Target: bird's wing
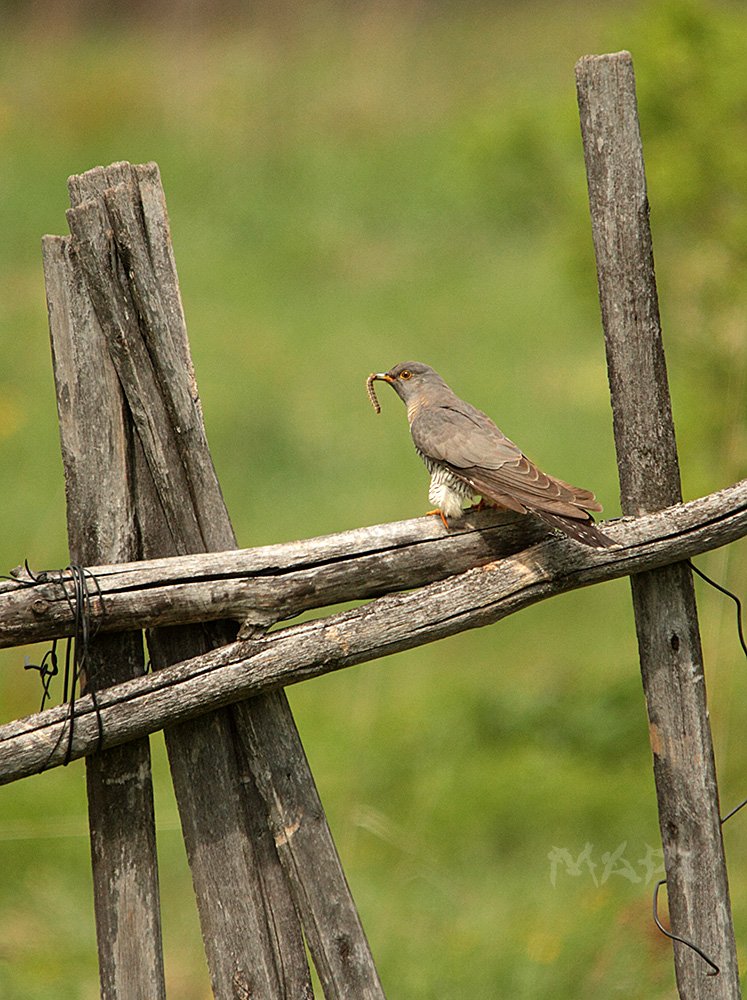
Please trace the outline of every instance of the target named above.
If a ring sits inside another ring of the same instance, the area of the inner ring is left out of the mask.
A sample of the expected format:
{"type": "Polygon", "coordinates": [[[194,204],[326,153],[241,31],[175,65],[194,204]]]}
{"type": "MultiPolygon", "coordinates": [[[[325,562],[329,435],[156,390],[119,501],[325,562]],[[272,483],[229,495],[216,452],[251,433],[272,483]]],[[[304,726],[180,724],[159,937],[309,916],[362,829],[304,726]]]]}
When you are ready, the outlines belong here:
{"type": "Polygon", "coordinates": [[[552,514],[584,520],[589,520],[588,510],[602,510],[593,493],[545,474],[482,412],[461,401],[459,408],[445,406],[424,408],[416,414],[410,427],[415,446],[425,455],[446,464],[452,472],[471,486],[477,494],[517,511],[544,510],[552,514]]]}
{"type": "Polygon", "coordinates": [[[416,412],[411,424],[411,434],[416,447],[425,455],[435,460],[448,463],[457,470],[477,466],[488,469],[498,469],[505,463],[521,457],[521,451],[499,429],[487,415],[465,403],[458,401],[459,407],[448,405],[424,407],[416,412]]]}
{"type": "Polygon", "coordinates": [[[478,466],[452,470],[471,486],[476,493],[511,509],[520,510],[544,511],[555,515],[583,520],[590,520],[589,510],[601,511],[601,506],[592,492],[573,486],[544,473],[522,454],[518,460],[505,464],[498,469],[486,469],[478,466]]]}

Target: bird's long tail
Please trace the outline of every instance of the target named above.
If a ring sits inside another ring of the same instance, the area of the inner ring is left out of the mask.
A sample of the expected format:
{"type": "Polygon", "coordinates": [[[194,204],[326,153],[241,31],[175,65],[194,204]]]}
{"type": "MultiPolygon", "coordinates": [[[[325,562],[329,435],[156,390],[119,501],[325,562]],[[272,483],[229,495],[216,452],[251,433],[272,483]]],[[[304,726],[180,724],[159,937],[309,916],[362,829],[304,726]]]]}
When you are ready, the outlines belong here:
{"type": "Polygon", "coordinates": [[[558,529],[581,543],[594,547],[607,548],[616,544],[613,540],[606,535],[596,526],[592,520],[586,521],[566,517],[539,510],[533,510],[537,515],[550,526],[558,529]]]}

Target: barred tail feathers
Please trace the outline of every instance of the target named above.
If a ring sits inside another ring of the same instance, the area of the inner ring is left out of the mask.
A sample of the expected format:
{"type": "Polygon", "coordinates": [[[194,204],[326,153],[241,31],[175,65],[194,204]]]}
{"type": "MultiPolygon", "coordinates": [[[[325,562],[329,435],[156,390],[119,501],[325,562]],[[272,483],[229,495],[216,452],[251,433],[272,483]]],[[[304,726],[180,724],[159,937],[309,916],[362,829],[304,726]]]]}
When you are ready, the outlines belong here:
{"type": "Polygon", "coordinates": [[[611,538],[603,533],[594,523],[591,519],[587,521],[556,515],[546,511],[535,509],[531,512],[539,516],[547,525],[560,530],[567,535],[584,544],[599,548],[608,548],[616,544],[611,538]]]}

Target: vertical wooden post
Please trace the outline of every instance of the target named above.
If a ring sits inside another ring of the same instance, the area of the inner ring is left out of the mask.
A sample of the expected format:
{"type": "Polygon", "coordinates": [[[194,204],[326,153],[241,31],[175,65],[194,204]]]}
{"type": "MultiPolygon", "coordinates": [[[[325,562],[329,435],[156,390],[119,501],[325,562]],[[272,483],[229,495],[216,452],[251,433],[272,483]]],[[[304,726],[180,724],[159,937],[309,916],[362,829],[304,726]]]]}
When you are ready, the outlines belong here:
{"type": "MultiPolygon", "coordinates": [[[[167,742],[217,996],[234,996],[237,990],[250,988],[253,996],[303,996],[310,988],[301,938],[291,899],[306,925],[310,949],[328,998],[353,996],[373,1000],[384,995],[283,691],[167,730],[167,742]],[[265,927],[248,926],[236,899],[250,898],[251,868],[260,865],[254,897],[267,908],[265,927]],[[238,958],[265,935],[266,943],[259,955],[269,992],[262,992],[238,958]],[[233,871],[232,864],[256,851],[248,871],[233,871]],[[318,934],[314,921],[321,917],[326,927],[318,934]],[[267,947],[274,949],[274,962],[268,959],[267,947]],[[278,868],[278,853],[288,877],[278,868]],[[226,851],[225,830],[232,838],[226,851]],[[296,850],[287,849],[291,836],[296,850]]],[[[94,305],[104,329],[142,447],[136,453],[139,522],[147,556],[230,548],[236,543],[207,446],[191,366],[158,168],[120,164],[71,179],[72,209],[68,217],[94,305]]],[[[148,638],[155,667],[191,656],[234,637],[235,624],[185,629],[159,629],[148,638]]]]}
{"type": "MultiPolygon", "coordinates": [[[[236,546],[207,448],[200,412],[192,393],[191,365],[185,363],[186,336],[181,342],[164,323],[179,318],[163,306],[148,243],[137,175],[129,164],[122,163],[70,179],[72,206],[68,218],[82,273],[126,399],[134,430],[133,499],[144,558],[236,546]],[[114,219],[125,231],[119,248],[113,241],[114,219]],[[150,343],[142,328],[149,320],[150,343]]],[[[241,783],[230,709],[167,729],[165,734],[171,769],[194,885],[214,995],[221,1000],[243,995],[268,999],[312,996],[301,931],[276,853],[262,832],[262,799],[241,783]]],[[[152,665],[156,669],[201,653],[235,637],[235,625],[217,623],[208,627],[160,628],[147,634],[152,665]]]]}
{"type": "MultiPolygon", "coordinates": [[[[63,460],[66,478],[67,516],[71,561],[83,565],[139,559],[131,486],[131,433],[119,384],[101,331],[73,259],[69,238],[45,237],[43,252],[63,460]]],[[[146,737],[86,758],[86,767],[96,923],[102,999],[107,1000],[161,1000],[165,996],[149,742],[146,737]]],[[[90,640],[82,683],[85,690],[97,690],[144,673],[143,639],[140,631],[96,637],[90,640]]]]}
{"type": "MultiPolygon", "coordinates": [[[[681,500],[679,471],[658,308],[645,177],[631,54],[623,52],[610,55],[584,57],[576,66],[578,94],[619,467],[623,513],[631,515],[662,509],[681,500]]],[[[685,563],[631,576],[642,676],[648,711],[671,922],[674,933],[694,942],[719,966],[720,975],[708,976],[708,967],[694,951],[681,943],[674,943],[675,971],[682,1000],[736,1000],[741,997],[720,822],[715,766],[706,703],[704,673],[692,576],[685,563]]]]}

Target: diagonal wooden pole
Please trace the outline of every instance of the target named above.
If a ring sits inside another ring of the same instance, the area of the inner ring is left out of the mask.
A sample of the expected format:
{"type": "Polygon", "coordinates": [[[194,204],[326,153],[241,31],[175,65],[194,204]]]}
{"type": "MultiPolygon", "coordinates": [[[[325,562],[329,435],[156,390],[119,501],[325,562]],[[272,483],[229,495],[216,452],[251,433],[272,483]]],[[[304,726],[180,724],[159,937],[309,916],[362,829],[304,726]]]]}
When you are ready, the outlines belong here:
{"type": "MultiPolygon", "coordinates": [[[[328,998],[351,996],[373,1000],[383,996],[366,938],[344,876],[284,693],[275,692],[236,709],[180,724],[166,735],[217,996],[235,996],[237,989],[251,990],[252,996],[306,996],[310,991],[295,909],[303,922],[310,950],[328,998]],[[268,912],[264,926],[251,935],[234,913],[246,879],[226,871],[227,863],[247,852],[250,842],[262,871],[258,893],[268,912]],[[274,953],[274,969],[264,968],[278,979],[274,992],[257,991],[250,969],[236,969],[236,956],[252,937],[265,935],[274,953]],[[238,786],[243,790],[244,821],[251,836],[241,848],[228,853],[216,832],[216,817],[226,818],[238,838],[242,820],[236,810],[238,786]],[[227,770],[218,778],[215,765],[220,751],[227,770]]],[[[146,556],[235,548],[235,539],[209,453],[193,378],[162,189],[156,166],[117,165],[72,179],[70,224],[91,295],[125,393],[142,448],[138,454],[138,515],[146,556]]],[[[228,641],[235,636],[235,624],[218,624],[178,629],[159,629],[148,638],[153,662],[159,668],[228,641]]]]}
{"type": "MultiPolygon", "coordinates": [[[[217,483],[205,442],[201,416],[189,392],[191,371],[184,356],[185,344],[163,325],[152,334],[162,337],[161,360],[168,373],[159,373],[157,348],[151,352],[141,329],[147,306],[133,298],[131,282],[136,271],[153,301],[161,295],[149,254],[147,265],[131,250],[134,236],[120,252],[112,241],[112,221],[106,209],[106,195],[118,189],[120,214],[139,215],[137,233],[146,242],[137,178],[130,164],[121,163],[72,178],[69,184],[73,207],[68,214],[73,246],[81,263],[81,278],[89,294],[127,404],[134,442],[130,479],[140,541],[145,556],[185,553],[216,545],[224,549],[234,542],[218,490],[205,485],[209,475],[217,483]],[[181,451],[180,433],[194,453],[203,475],[191,477],[181,451]],[[175,397],[190,410],[177,422],[173,413],[175,397]],[[212,533],[200,531],[200,516],[211,525],[212,533]]],[[[311,987],[300,929],[274,849],[262,832],[263,807],[254,786],[242,784],[230,712],[219,712],[165,730],[166,744],[195,891],[213,991],[217,1000],[226,1000],[240,994],[267,999],[310,995],[311,987]]],[[[236,627],[218,622],[208,627],[160,628],[147,633],[152,666],[158,669],[232,639],[236,627]]],[[[159,319],[166,321],[167,308],[159,306],[159,319]]]]}
{"type": "MultiPolygon", "coordinates": [[[[604,529],[618,544],[600,556],[600,550],[564,544],[562,579],[552,580],[548,555],[563,542],[540,523],[519,515],[485,511],[468,514],[463,525],[444,536],[438,520],[423,517],[298,541],[246,549],[90,567],[97,585],[89,609],[92,626],[99,632],[227,619],[248,621],[247,635],[261,621],[290,618],[304,611],[346,601],[370,599],[448,579],[457,587],[460,573],[500,560],[507,567],[535,542],[547,543],[533,549],[532,579],[558,591],[687,559],[747,536],[747,479],[709,495],[645,516],[604,523],[604,529]],[[573,562],[573,577],[569,572],[568,560],[573,562]]],[[[19,566],[11,579],[0,581],[0,646],[15,646],[72,635],[76,618],[66,599],[70,586],[70,573],[60,570],[40,571],[34,580],[19,566]]]]}
{"type": "MultiPolygon", "coordinates": [[[[623,514],[634,515],[658,510],[681,501],[679,470],[659,315],[643,158],[631,55],[625,52],[583,58],[576,66],[578,94],[617,449],[623,514]]],[[[720,969],[715,977],[695,951],[681,943],[674,943],[675,972],[682,1000],[737,1000],[741,997],[720,820],[715,765],[706,702],[702,656],[692,576],[686,563],[676,563],[630,577],[644,690],[647,704],[672,931],[699,946],[720,969]]]]}

